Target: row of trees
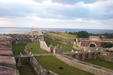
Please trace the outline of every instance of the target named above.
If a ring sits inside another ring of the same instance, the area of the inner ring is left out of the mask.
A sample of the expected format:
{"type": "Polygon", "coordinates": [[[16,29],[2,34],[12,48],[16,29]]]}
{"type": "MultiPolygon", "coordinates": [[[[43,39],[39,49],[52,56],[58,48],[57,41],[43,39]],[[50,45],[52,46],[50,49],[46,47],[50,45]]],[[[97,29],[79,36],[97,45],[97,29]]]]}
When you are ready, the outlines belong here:
{"type": "Polygon", "coordinates": [[[79,38],[88,38],[90,36],[100,36],[101,39],[104,35],[104,38],[110,39],[113,38],[113,34],[107,33],[101,34],[97,34],[89,33],[86,31],[81,31],[79,32],[69,32],[69,34],[71,34],[75,35],[79,38]]]}

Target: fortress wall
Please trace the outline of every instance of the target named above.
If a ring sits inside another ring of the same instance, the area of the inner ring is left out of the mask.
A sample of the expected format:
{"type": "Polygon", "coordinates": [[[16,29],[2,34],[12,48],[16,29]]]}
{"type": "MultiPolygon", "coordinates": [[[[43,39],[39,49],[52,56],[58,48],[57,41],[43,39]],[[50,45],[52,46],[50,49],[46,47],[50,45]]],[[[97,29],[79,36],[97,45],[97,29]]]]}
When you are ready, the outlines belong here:
{"type": "Polygon", "coordinates": [[[45,41],[40,40],[39,43],[40,41],[40,48],[45,50],[49,52],[50,52],[50,47],[48,47],[45,41]]]}
{"type": "Polygon", "coordinates": [[[87,63],[80,61],[70,57],[63,55],[58,55],[57,53],[56,57],[67,64],[69,64],[69,65],[82,70],[92,73],[96,75],[113,75],[113,71],[99,66],[87,63]]]}
{"type": "Polygon", "coordinates": [[[48,72],[45,68],[44,70],[43,68],[36,59],[37,58],[33,57],[31,58],[30,59],[30,63],[31,65],[34,69],[37,75],[59,75],[49,70],[48,72]]]}

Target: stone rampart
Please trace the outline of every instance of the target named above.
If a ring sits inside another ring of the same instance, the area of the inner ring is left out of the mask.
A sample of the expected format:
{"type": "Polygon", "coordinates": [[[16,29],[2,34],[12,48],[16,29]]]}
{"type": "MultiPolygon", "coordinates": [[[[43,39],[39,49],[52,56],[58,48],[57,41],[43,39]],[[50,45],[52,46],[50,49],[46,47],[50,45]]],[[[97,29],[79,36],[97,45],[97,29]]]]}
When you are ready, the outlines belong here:
{"type": "Polygon", "coordinates": [[[49,52],[50,52],[50,49],[47,45],[45,41],[40,40],[39,43],[40,41],[40,48],[45,50],[49,52]]]}

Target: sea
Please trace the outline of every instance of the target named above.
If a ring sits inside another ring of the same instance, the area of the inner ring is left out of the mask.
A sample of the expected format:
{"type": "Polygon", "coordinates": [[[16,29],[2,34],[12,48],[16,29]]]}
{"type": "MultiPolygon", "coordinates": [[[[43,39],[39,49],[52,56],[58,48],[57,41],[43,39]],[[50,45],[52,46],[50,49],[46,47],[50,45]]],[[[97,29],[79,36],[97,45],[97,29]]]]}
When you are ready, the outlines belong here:
{"type": "MultiPolygon", "coordinates": [[[[97,34],[109,33],[113,33],[113,30],[97,29],[74,29],[68,28],[70,29],[66,28],[33,28],[35,30],[46,30],[55,31],[68,32],[73,32],[86,31],[90,33],[97,34]]],[[[24,34],[28,33],[31,29],[32,28],[23,27],[0,27],[0,34],[24,34]]]]}

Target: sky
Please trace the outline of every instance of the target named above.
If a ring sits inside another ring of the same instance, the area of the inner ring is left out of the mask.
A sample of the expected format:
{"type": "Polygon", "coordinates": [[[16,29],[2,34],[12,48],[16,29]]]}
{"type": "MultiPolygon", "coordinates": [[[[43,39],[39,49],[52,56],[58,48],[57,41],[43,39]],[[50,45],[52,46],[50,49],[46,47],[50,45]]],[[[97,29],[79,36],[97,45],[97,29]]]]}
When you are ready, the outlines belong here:
{"type": "Polygon", "coordinates": [[[87,29],[106,29],[113,30],[113,0],[0,0],[0,27],[30,27],[47,28],[70,28],[87,29]]]}

